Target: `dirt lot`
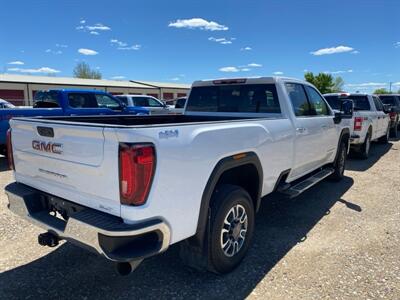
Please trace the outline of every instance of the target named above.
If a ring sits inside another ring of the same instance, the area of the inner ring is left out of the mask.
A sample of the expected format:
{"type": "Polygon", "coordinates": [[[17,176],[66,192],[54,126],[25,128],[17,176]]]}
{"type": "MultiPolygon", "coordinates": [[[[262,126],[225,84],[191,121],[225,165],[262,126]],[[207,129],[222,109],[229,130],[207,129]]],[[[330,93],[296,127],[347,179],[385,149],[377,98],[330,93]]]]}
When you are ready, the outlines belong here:
{"type": "MultiPolygon", "coordinates": [[[[6,209],[7,200],[3,193],[0,197],[0,293],[2,299],[72,298],[77,299],[94,299],[185,298],[276,299],[400,299],[400,141],[392,142],[388,145],[374,145],[369,161],[349,160],[345,179],[339,183],[322,182],[295,200],[288,200],[275,196],[265,200],[257,217],[254,244],[241,266],[231,274],[221,276],[193,271],[184,267],[178,257],[178,247],[174,246],[162,255],[146,260],[135,273],[127,277],[121,277],[116,274],[111,263],[72,245],[65,243],[54,249],[40,247],[36,241],[41,230],[16,217],[6,209]]],[[[11,172],[5,171],[5,159],[1,158],[0,189],[11,181],[11,172]]]]}

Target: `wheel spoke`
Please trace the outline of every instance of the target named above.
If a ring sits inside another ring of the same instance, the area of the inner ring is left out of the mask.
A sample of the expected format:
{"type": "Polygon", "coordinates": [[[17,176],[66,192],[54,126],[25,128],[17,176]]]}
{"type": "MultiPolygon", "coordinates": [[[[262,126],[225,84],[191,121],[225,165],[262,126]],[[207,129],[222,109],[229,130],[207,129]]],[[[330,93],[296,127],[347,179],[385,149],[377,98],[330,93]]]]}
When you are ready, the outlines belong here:
{"type": "Polygon", "coordinates": [[[247,229],[241,229],[239,235],[239,237],[243,239],[244,241],[247,231],[247,229]]]}

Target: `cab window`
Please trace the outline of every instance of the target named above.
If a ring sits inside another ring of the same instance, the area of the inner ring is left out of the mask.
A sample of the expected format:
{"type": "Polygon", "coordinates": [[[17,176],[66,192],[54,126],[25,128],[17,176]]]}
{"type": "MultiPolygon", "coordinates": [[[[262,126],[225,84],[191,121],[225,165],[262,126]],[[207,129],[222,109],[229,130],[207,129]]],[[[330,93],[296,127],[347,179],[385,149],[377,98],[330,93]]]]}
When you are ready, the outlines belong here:
{"type": "Polygon", "coordinates": [[[311,112],[311,108],[304,89],[302,85],[301,84],[293,83],[286,83],[285,86],[291,102],[293,107],[294,112],[296,116],[309,116],[311,115],[310,110],[311,112]]]}

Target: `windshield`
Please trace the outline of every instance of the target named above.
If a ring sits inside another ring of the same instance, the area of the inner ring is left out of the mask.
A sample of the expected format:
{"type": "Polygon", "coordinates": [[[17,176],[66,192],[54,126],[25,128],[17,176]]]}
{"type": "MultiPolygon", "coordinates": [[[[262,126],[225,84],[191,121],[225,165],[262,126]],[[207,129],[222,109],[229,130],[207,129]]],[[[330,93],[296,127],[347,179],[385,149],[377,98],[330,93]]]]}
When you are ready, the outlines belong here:
{"type": "Polygon", "coordinates": [[[248,84],[244,85],[230,85],[212,86],[196,87],[192,88],[187,105],[187,111],[214,112],[227,112],[260,113],[280,113],[281,111],[275,85],[273,84],[248,84]]]}
{"type": "Polygon", "coordinates": [[[351,95],[343,97],[341,97],[337,95],[334,95],[330,96],[324,96],[324,97],[332,108],[336,110],[340,110],[341,106],[341,101],[345,99],[349,99],[353,100],[354,106],[354,110],[371,110],[370,106],[369,101],[367,96],[359,95],[351,95]]]}

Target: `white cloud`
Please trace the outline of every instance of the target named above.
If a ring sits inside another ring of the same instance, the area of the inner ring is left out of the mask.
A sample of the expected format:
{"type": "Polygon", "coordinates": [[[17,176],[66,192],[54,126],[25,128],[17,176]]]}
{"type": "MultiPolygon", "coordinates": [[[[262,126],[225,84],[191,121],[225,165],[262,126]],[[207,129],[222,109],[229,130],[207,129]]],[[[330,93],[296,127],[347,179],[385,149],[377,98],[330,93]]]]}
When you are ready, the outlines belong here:
{"type": "Polygon", "coordinates": [[[84,48],[80,48],[79,50],[78,48],[78,52],[81,54],[86,55],[97,55],[98,53],[97,51],[89,49],[84,48]]]}
{"type": "Polygon", "coordinates": [[[227,67],[223,67],[219,69],[219,71],[224,72],[239,72],[240,70],[239,68],[231,66],[227,67]]]}
{"type": "Polygon", "coordinates": [[[12,61],[7,64],[14,65],[24,65],[24,62],[20,61],[12,61]]]}
{"type": "Polygon", "coordinates": [[[284,73],[280,71],[277,71],[272,74],[276,75],[283,75],[284,73]]]}
{"type": "Polygon", "coordinates": [[[249,68],[241,68],[240,71],[242,71],[247,72],[252,70],[249,68]]]}
{"type": "Polygon", "coordinates": [[[90,31],[107,31],[111,30],[111,28],[107,26],[100,23],[97,23],[97,24],[90,26],[91,25],[84,26],[90,31]]]}
{"type": "Polygon", "coordinates": [[[8,68],[8,71],[24,73],[40,73],[53,74],[58,73],[61,71],[52,68],[46,67],[40,67],[42,68],[34,69],[30,69],[12,68],[8,68]]]}
{"type": "Polygon", "coordinates": [[[351,69],[347,70],[345,70],[341,71],[343,70],[335,71],[325,71],[322,73],[331,74],[338,74],[349,73],[353,73],[353,70],[351,69]]]}
{"type": "MultiPolygon", "coordinates": [[[[76,27],[76,30],[83,31],[91,33],[89,34],[99,35],[99,31],[109,31],[112,29],[108,26],[104,25],[100,23],[98,23],[94,25],[80,25],[76,27]],[[92,32],[97,32],[95,33],[92,32]]],[[[79,23],[81,24],[85,24],[87,22],[82,23],[82,21],[79,23]]]]}
{"type": "Polygon", "coordinates": [[[395,43],[394,44],[395,49],[396,48],[400,48],[400,41],[395,43]]]}
{"type": "Polygon", "coordinates": [[[111,79],[118,80],[125,79],[125,76],[123,76],[117,75],[119,76],[115,76],[111,77],[111,79]]]}
{"type": "Polygon", "coordinates": [[[170,79],[173,81],[178,81],[182,78],[178,77],[174,77],[170,79]]]}
{"type": "Polygon", "coordinates": [[[126,47],[128,44],[124,42],[120,41],[116,39],[111,39],[110,42],[112,45],[118,45],[120,47],[126,47]]]}
{"type": "Polygon", "coordinates": [[[387,83],[369,82],[365,82],[367,83],[355,83],[345,84],[345,87],[356,89],[364,89],[375,88],[386,87],[387,85],[387,83]]]}
{"type": "Polygon", "coordinates": [[[357,50],[355,50],[350,53],[352,54],[357,54],[361,53],[357,50]]]}
{"type": "Polygon", "coordinates": [[[246,66],[250,67],[262,67],[262,65],[257,63],[251,63],[246,66]]]}
{"type": "Polygon", "coordinates": [[[252,48],[248,46],[243,48],[239,49],[242,51],[251,51],[252,49],[252,48]]]}
{"type": "Polygon", "coordinates": [[[84,19],[79,22],[81,24],[85,24],[86,23],[86,19],[85,21],[84,19]]]}
{"type": "Polygon", "coordinates": [[[316,56],[335,54],[338,53],[342,53],[356,51],[358,50],[354,50],[354,48],[346,46],[341,46],[343,45],[335,47],[327,48],[323,48],[309,53],[316,56]]]}
{"type": "Polygon", "coordinates": [[[112,46],[117,46],[117,49],[120,50],[139,50],[141,49],[141,45],[140,44],[136,44],[129,46],[128,47],[128,43],[121,41],[117,39],[111,39],[110,42],[112,46]]]}
{"type": "Polygon", "coordinates": [[[219,24],[216,22],[212,21],[208,21],[204,19],[200,18],[193,18],[191,19],[179,19],[174,22],[169,23],[168,27],[182,28],[197,29],[213,31],[225,31],[229,29],[227,26],[219,24]]]}
{"type": "Polygon", "coordinates": [[[225,39],[227,38],[221,38],[209,37],[208,39],[209,41],[213,41],[221,44],[232,44],[232,41],[236,39],[235,38],[231,38],[225,39]]]}
{"type": "Polygon", "coordinates": [[[68,46],[69,45],[61,44],[56,44],[55,46],[59,48],[67,48],[68,46]]]}
{"type": "Polygon", "coordinates": [[[59,55],[63,53],[61,50],[57,50],[47,49],[45,51],[46,53],[50,53],[55,55],[59,55]]]}

